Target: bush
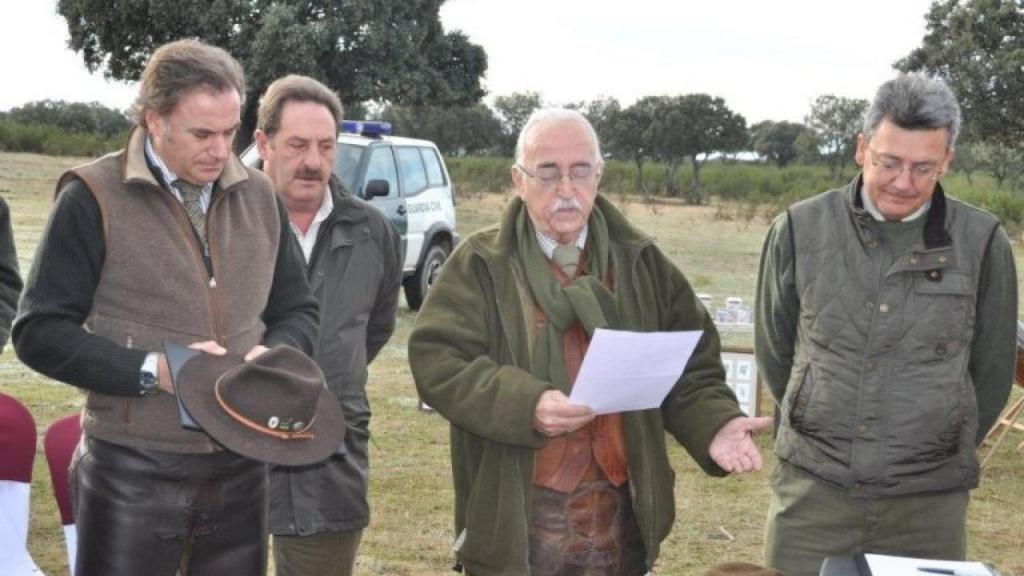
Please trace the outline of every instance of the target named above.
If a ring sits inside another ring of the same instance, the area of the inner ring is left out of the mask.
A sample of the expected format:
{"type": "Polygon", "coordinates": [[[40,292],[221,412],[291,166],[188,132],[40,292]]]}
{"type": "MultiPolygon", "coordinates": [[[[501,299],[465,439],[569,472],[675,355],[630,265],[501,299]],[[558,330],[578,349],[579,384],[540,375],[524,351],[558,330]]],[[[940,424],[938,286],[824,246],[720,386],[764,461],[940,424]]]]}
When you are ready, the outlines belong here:
{"type": "Polygon", "coordinates": [[[82,133],[68,133],[56,126],[43,124],[24,124],[0,119],[0,150],[12,152],[25,152],[59,156],[86,156],[95,157],[121,148],[128,137],[124,134],[108,138],[100,134],[82,133]]]}

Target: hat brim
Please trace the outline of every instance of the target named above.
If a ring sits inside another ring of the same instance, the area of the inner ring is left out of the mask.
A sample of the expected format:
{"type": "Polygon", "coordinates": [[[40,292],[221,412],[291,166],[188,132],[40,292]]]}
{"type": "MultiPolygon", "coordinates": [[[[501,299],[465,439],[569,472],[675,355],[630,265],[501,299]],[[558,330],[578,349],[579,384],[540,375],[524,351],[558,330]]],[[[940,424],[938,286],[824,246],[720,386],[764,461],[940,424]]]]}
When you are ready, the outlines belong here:
{"type": "MultiPolygon", "coordinates": [[[[282,466],[303,466],[322,461],[338,451],[343,444],[345,429],[344,417],[340,407],[325,386],[319,395],[311,428],[312,438],[284,439],[256,431],[238,421],[221,408],[215,394],[216,381],[223,374],[243,364],[245,359],[236,355],[218,356],[202,353],[184,360],[183,365],[171,366],[176,392],[192,417],[205,433],[229,450],[251,459],[282,466]]],[[[180,359],[184,355],[174,355],[180,359]]]]}

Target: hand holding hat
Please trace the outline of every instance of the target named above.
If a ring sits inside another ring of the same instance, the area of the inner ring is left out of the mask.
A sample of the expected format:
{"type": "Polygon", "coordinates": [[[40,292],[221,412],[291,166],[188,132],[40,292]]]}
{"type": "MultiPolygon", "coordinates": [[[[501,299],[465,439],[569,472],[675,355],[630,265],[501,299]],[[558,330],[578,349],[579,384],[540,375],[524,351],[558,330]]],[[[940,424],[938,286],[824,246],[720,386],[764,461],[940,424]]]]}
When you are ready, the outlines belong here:
{"type": "Polygon", "coordinates": [[[312,359],[296,349],[286,346],[271,348],[247,362],[240,355],[230,354],[219,356],[204,353],[168,342],[165,350],[178,398],[196,424],[224,447],[246,457],[278,465],[297,466],[315,463],[332,455],[342,443],[345,427],[341,409],[326,390],[322,372],[312,359]]]}

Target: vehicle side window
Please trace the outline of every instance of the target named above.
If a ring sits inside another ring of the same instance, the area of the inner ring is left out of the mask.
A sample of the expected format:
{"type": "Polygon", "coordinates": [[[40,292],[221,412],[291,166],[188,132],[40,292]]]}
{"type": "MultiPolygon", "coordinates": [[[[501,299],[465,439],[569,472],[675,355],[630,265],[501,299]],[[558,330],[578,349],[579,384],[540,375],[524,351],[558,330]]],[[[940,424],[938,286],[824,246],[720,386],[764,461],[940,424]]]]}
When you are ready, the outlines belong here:
{"type": "Polygon", "coordinates": [[[381,179],[386,180],[389,184],[389,198],[398,197],[399,193],[399,188],[397,171],[393,154],[390,147],[385,146],[372,149],[363,186],[371,180],[381,179]]]}
{"type": "Polygon", "coordinates": [[[354,189],[356,173],[358,166],[365,148],[361,146],[356,146],[349,144],[338,144],[337,153],[334,168],[334,172],[342,182],[346,189],[353,193],[357,192],[354,189]]]}
{"type": "Polygon", "coordinates": [[[427,187],[427,177],[422,158],[417,147],[395,147],[395,152],[397,156],[404,186],[404,192],[406,196],[418,193],[427,187]]]}
{"type": "Polygon", "coordinates": [[[427,172],[428,182],[431,187],[443,186],[445,184],[444,177],[437,151],[432,148],[422,147],[420,149],[427,172]]]}

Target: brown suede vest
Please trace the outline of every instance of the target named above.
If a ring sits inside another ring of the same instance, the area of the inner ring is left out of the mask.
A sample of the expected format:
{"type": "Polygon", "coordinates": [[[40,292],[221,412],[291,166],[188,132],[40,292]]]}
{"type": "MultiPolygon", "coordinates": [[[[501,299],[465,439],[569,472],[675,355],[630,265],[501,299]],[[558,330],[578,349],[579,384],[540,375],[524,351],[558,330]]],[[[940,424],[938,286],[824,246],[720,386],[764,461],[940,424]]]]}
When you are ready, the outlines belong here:
{"type": "MultiPolygon", "coordinates": [[[[606,479],[615,487],[622,485],[628,479],[627,458],[621,413],[597,416],[591,423],[567,435],[550,438],[542,449],[536,453],[534,481],[535,485],[565,493],[572,493],[581,482],[606,479]]],[[[581,324],[577,322],[562,334],[563,360],[569,382],[574,383],[589,345],[589,340],[581,324]]],[[[549,262],[553,272],[564,286],[571,281],[554,262],[549,262]]],[[[542,328],[547,320],[542,310],[535,306],[535,330],[542,328]]],[[[586,272],[581,264],[578,274],[586,272]]],[[[581,263],[587,261],[585,253],[581,259],[581,263]]]]}
{"type": "MultiPolygon", "coordinates": [[[[126,347],[161,352],[165,339],[185,344],[214,339],[233,353],[242,353],[261,342],[265,327],[260,317],[269,297],[281,232],[280,219],[274,192],[266,176],[246,168],[232,156],[216,184],[207,215],[207,239],[214,276],[211,280],[183,205],[151,175],[142,150],[147,132],[138,127],[131,135],[126,149],[67,172],[58,183],[58,192],[69,179],[78,178],[86,184],[96,199],[102,215],[105,252],[103,265],[86,329],[126,347]]],[[[82,422],[84,432],[108,442],[154,450],[201,454],[219,449],[217,444],[204,433],[182,429],[174,396],[161,391],[146,397],[115,396],[89,392],[82,422]]]]}

